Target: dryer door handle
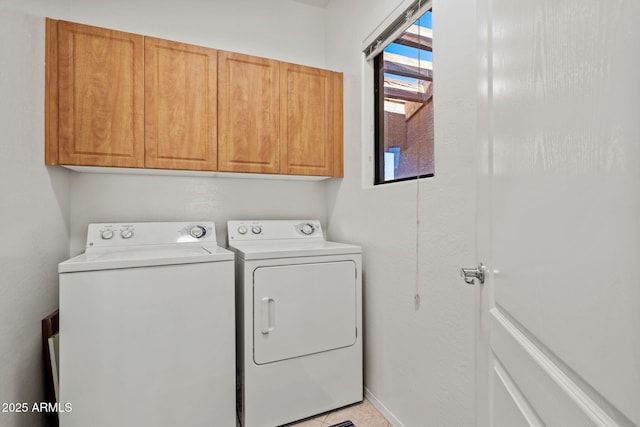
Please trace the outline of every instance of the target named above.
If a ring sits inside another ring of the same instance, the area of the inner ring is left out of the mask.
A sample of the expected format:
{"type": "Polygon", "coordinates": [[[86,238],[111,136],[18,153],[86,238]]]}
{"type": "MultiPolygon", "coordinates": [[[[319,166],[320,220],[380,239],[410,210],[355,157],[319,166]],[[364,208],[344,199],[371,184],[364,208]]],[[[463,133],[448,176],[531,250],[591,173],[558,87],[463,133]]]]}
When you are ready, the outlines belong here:
{"type": "Polygon", "coordinates": [[[263,297],[261,301],[261,330],[262,334],[267,334],[274,330],[275,318],[275,300],[270,297],[263,297]]]}

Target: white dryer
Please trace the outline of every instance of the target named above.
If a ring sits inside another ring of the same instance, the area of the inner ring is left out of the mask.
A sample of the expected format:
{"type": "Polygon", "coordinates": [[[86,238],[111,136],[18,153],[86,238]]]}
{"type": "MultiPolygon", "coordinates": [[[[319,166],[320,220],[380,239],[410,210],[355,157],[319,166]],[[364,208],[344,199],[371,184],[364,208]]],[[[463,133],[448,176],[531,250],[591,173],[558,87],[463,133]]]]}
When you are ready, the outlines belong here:
{"type": "Polygon", "coordinates": [[[78,427],[151,426],[232,427],[236,425],[235,406],[235,381],[234,268],[233,253],[217,246],[214,222],[175,222],[167,223],[89,224],[85,253],[59,264],[60,292],[60,334],[59,365],[61,405],[70,404],[70,411],[60,414],[60,427],[78,427]]]}
{"type": "Polygon", "coordinates": [[[242,427],[274,427],[360,401],[363,397],[362,348],[362,297],[361,247],[353,245],[326,241],[319,221],[266,220],[262,221],[228,221],[229,248],[236,252],[237,352],[238,381],[239,385],[238,413],[242,427]]]}

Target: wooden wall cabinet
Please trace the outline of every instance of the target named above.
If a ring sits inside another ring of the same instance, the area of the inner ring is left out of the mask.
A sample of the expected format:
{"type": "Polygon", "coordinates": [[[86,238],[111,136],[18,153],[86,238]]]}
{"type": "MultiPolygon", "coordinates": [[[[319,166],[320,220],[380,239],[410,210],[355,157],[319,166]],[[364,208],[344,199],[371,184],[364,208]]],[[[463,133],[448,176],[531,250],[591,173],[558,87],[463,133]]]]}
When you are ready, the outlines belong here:
{"type": "Polygon", "coordinates": [[[225,51],[218,51],[218,71],[219,153],[219,170],[229,172],[270,173],[280,173],[279,156],[279,136],[278,132],[279,122],[279,65],[278,61],[225,51]]]}
{"type": "Polygon", "coordinates": [[[343,176],[342,74],[278,61],[68,22],[47,19],[45,118],[45,164],[188,170],[323,176],[343,176]]]}
{"type": "Polygon", "coordinates": [[[153,168],[213,171],[217,169],[217,117],[216,106],[217,50],[80,24],[47,19],[47,58],[45,163],[51,164],[138,168],[153,168]]]}
{"type": "Polygon", "coordinates": [[[143,61],[144,49],[142,36],[67,22],[47,20],[47,83],[46,110],[47,114],[46,163],[51,164],[130,167],[144,167],[144,69],[143,61]]]}
{"type": "Polygon", "coordinates": [[[213,171],[217,170],[217,63],[216,50],[202,47],[149,37],[145,38],[145,168],[213,171]]]}
{"type": "Polygon", "coordinates": [[[335,176],[339,177],[343,175],[343,124],[342,73],[286,63],[280,64],[280,151],[281,173],[287,174],[304,175],[335,176]]]}
{"type": "Polygon", "coordinates": [[[342,74],[330,71],[229,52],[219,51],[218,59],[219,163],[219,171],[273,173],[294,175],[343,176],[342,74]]]}

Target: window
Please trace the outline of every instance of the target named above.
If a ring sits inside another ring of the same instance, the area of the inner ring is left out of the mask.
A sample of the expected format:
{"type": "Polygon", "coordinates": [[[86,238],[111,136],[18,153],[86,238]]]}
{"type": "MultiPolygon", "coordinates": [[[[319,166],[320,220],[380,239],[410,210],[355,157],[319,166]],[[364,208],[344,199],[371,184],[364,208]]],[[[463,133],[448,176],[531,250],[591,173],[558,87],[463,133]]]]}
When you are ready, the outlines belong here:
{"type": "Polygon", "coordinates": [[[432,43],[432,9],[421,9],[418,1],[415,10],[420,10],[420,16],[411,11],[406,14],[407,18],[386,33],[392,32],[389,43],[378,53],[373,56],[375,93],[375,184],[380,184],[411,179],[434,176],[434,131],[432,43]]]}

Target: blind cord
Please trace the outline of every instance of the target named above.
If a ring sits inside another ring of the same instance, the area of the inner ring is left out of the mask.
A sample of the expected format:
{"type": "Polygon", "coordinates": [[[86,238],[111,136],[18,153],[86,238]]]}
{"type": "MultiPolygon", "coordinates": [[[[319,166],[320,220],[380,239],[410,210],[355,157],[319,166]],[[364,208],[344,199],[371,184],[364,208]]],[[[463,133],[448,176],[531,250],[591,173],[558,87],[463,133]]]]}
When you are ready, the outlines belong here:
{"type": "MultiPolygon", "coordinates": [[[[416,238],[415,257],[416,261],[415,276],[414,303],[414,310],[419,311],[421,303],[420,298],[420,215],[420,162],[422,151],[422,139],[420,134],[418,132],[418,144],[416,160],[416,238]]],[[[421,76],[421,49],[418,49],[418,75],[421,76]]],[[[421,86],[421,80],[417,79],[416,89],[418,90],[421,86]]],[[[422,1],[418,0],[418,10],[420,9],[422,1]]],[[[420,38],[420,25],[418,25],[418,38],[420,38]]]]}

